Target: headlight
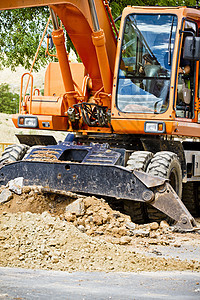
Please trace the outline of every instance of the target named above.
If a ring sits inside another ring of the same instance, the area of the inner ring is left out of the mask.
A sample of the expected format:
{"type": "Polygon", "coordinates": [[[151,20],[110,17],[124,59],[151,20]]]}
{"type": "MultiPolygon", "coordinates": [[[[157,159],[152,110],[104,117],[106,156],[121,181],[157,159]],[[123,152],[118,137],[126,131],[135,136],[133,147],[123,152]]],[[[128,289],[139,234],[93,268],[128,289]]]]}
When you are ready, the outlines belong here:
{"type": "Polygon", "coordinates": [[[19,116],[18,119],[18,127],[22,127],[27,128],[25,127],[32,128],[37,128],[38,126],[38,121],[37,117],[31,116],[19,116]]]}
{"type": "Polygon", "coordinates": [[[163,122],[152,122],[146,121],[144,125],[144,131],[147,133],[164,133],[166,128],[165,123],[163,122]]]}

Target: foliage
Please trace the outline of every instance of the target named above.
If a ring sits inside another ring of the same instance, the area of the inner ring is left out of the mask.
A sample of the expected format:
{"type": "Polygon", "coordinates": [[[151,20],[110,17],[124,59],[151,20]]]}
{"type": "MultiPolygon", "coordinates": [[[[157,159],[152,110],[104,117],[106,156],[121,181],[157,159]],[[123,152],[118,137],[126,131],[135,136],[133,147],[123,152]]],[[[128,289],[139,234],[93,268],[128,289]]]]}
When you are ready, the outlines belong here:
{"type": "MultiPolygon", "coordinates": [[[[15,67],[21,65],[29,69],[33,60],[39,43],[44,29],[49,16],[49,11],[47,7],[37,7],[35,8],[29,8],[10,10],[0,12],[0,67],[11,67],[12,70],[15,70],[15,67]]],[[[38,69],[45,64],[44,55],[46,47],[42,46],[38,56],[38,58],[34,69],[38,69]]]]}
{"type": "Polygon", "coordinates": [[[110,0],[110,5],[112,9],[112,12],[114,19],[118,17],[122,12],[122,11],[127,5],[136,6],[193,6],[196,4],[196,0],[176,0],[178,1],[172,0],[110,0]]]}
{"type": "Polygon", "coordinates": [[[11,113],[16,113],[18,109],[19,103],[19,95],[16,93],[12,93],[8,84],[3,84],[5,83],[1,84],[0,85],[0,112],[4,113],[13,114],[11,113]]]}

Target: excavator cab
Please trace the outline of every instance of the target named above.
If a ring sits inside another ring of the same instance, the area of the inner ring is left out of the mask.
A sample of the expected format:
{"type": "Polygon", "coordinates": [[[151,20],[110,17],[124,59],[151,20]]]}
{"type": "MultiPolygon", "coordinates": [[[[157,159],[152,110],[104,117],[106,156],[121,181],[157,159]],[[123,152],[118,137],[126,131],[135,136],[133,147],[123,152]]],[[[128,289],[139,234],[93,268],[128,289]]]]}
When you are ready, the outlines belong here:
{"type": "Polygon", "coordinates": [[[131,134],[160,135],[186,135],[187,130],[187,136],[200,136],[195,123],[198,123],[198,113],[199,109],[198,100],[199,81],[197,77],[199,72],[199,58],[197,54],[198,38],[198,22],[196,14],[200,11],[184,7],[163,9],[158,7],[127,7],[123,12],[117,52],[116,73],[116,81],[114,81],[113,102],[115,102],[112,107],[112,125],[115,131],[124,132],[131,134]],[[196,48],[196,58],[191,52],[189,57],[188,52],[191,47],[196,48]],[[190,123],[190,130],[189,128],[186,122],[190,123]]]}
{"type": "Polygon", "coordinates": [[[120,63],[119,76],[117,95],[117,105],[120,111],[128,113],[143,113],[162,114],[167,110],[169,101],[169,92],[171,69],[171,61],[174,45],[175,36],[177,25],[177,17],[172,15],[150,14],[129,14],[125,20],[120,63]]]}
{"type": "Polygon", "coordinates": [[[195,59],[188,56],[188,49],[191,48],[194,39],[196,45],[195,39],[198,31],[197,26],[195,22],[188,20],[184,20],[184,28],[182,31],[182,45],[180,48],[180,58],[178,72],[178,86],[177,91],[176,112],[176,116],[182,118],[192,119],[194,116],[194,103],[195,81],[195,74],[196,70],[195,65],[195,59]]]}

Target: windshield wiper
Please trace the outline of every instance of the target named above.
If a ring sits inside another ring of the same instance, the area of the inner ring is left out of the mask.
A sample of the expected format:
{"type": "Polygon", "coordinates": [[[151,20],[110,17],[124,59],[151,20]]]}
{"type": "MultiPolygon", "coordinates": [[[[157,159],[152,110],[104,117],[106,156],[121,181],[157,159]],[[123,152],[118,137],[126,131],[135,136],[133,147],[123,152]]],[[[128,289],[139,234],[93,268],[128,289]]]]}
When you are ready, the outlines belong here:
{"type": "Polygon", "coordinates": [[[135,25],[135,21],[134,19],[131,23],[131,25],[134,29],[134,30],[136,33],[139,39],[142,43],[144,47],[145,48],[152,59],[153,60],[155,61],[157,65],[161,65],[160,64],[157,59],[156,57],[150,48],[148,44],[143,35],[136,24],[135,25]]]}
{"type": "Polygon", "coordinates": [[[168,65],[171,66],[171,55],[172,57],[171,50],[172,52],[171,46],[171,42],[173,29],[174,17],[173,15],[172,23],[171,27],[169,40],[168,49],[168,65]]]}

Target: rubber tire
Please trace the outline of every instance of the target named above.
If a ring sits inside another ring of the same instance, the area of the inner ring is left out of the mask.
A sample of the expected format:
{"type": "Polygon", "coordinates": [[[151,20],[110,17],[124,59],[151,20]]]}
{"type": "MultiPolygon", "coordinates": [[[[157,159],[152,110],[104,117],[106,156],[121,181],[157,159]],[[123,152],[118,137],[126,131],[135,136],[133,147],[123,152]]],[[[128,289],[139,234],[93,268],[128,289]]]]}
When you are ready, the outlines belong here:
{"type": "Polygon", "coordinates": [[[127,162],[127,164],[126,168],[132,171],[135,170],[146,171],[149,163],[153,157],[153,153],[146,151],[134,151],[130,156],[127,162]]]}
{"type": "MultiPolygon", "coordinates": [[[[143,202],[139,202],[128,200],[124,200],[124,210],[126,214],[130,215],[132,221],[136,223],[141,224],[145,223],[149,221],[147,210],[147,206],[143,202]]],[[[131,171],[136,170],[143,171],[145,172],[150,162],[153,157],[153,153],[146,151],[134,151],[130,156],[127,162],[127,164],[126,168],[131,171]]]]}
{"type": "Polygon", "coordinates": [[[200,215],[200,183],[198,182],[188,182],[183,184],[183,189],[182,200],[185,205],[192,215],[194,217],[199,217],[200,215]]]}
{"type": "Polygon", "coordinates": [[[175,153],[166,151],[160,151],[162,152],[157,152],[152,159],[147,169],[147,173],[164,178],[169,179],[169,182],[173,188],[180,198],[182,197],[182,172],[180,163],[178,157],[175,153]]]}
{"type": "Polygon", "coordinates": [[[2,154],[2,155],[0,159],[0,163],[5,164],[21,160],[24,156],[29,148],[29,146],[22,144],[14,144],[7,147],[2,154]]]}
{"type": "MultiPolygon", "coordinates": [[[[176,178],[177,180],[178,189],[174,188],[178,191],[180,197],[182,193],[182,173],[180,164],[177,155],[172,152],[162,151],[155,154],[155,155],[147,156],[149,159],[147,163],[143,165],[143,167],[139,170],[145,171],[150,174],[164,178],[170,179],[170,177],[176,178]],[[176,175],[178,176],[174,176],[174,172],[176,175]]],[[[130,201],[124,201],[124,208],[125,212],[129,214],[134,222],[139,224],[144,223],[156,221],[159,222],[164,219],[167,219],[169,223],[171,221],[166,215],[150,205],[146,205],[145,203],[142,203],[130,201]]],[[[136,167],[140,166],[140,162],[139,158],[141,153],[139,150],[138,155],[138,163],[135,164],[136,167]]],[[[137,152],[134,152],[132,155],[135,156],[135,161],[137,161],[137,152]]],[[[127,169],[130,164],[130,159],[127,163],[127,169]]],[[[130,157],[131,160],[131,155],[130,157]]],[[[145,158],[144,161],[145,163],[145,158]]]]}
{"type": "MultiPolygon", "coordinates": [[[[182,172],[178,157],[175,153],[166,151],[160,151],[162,152],[157,152],[152,159],[149,165],[148,164],[147,173],[148,173],[152,175],[157,176],[168,179],[173,188],[179,196],[181,199],[182,193],[182,172]]],[[[155,221],[159,222],[162,220],[166,219],[170,224],[174,221],[168,217],[163,213],[150,205],[147,205],[147,212],[149,220],[149,222],[151,222],[155,221]]]]}

